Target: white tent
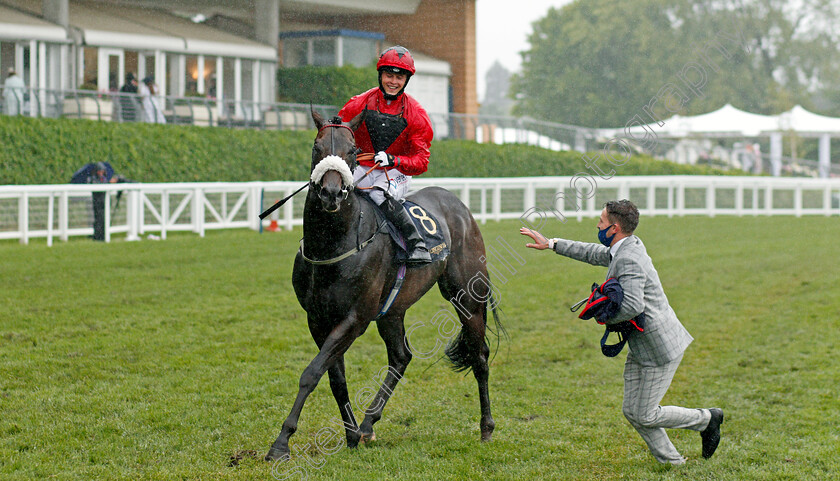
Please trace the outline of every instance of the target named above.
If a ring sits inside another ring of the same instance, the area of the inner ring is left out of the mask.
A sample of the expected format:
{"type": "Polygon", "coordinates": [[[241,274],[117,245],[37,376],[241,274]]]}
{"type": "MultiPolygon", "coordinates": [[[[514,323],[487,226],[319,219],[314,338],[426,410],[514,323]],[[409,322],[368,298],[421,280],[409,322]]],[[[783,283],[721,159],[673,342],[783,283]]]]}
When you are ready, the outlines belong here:
{"type": "Polygon", "coordinates": [[[763,132],[769,132],[778,130],[778,118],[774,116],[768,116],[750,113],[736,108],[730,104],[726,104],[721,108],[709,113],[691,117],[680,117],[680,127],[687,127],[688,133],[711,134],[723,136],[736,136],[754,137],[758,136],[763,132]]]}
{"type": "Polygon", "coordinates": [[[840,133],[840,118],[829,117],[813,113],[805,109],[799,105],[795,105],[791,110],[778,115],[778,129],[784,131],[793,131],[803,135],[816,135],[836,133],[840,133]]]}
{"type": "MultiPolygon", "coordinates": [[[[659,137],[674,138],[680,138],[697,134],[702,136],[721,137],[756,137],[764,133],[778,131],[779,125],[778,116],[769,116],[751,113],[735,108],[729,103],[719,109],[708,113],[695,116],[685,116],[675,115],[662,121],[664,125],[660,126],[656,122],[644,125],[635,125],[627,130],[634,135],[642,135],[644,131],[655,132],[659,137]]],[[[623,135],[624,129],[601,129],[600,133],[604,136],[610,136],[623,135]]]]}
{"type": "Polygon", "coordinates": [[[645,137],[646,133],[655,133],[658,138],[683,139],[689,137],[711,137],[715,138],[734,137],[753,137],[768,136],[770,140],[770,162],[773,175],[779,175],[781,171],[783,133],[792,131],[802,136],[819,138],[819,177],[828,177],[830,168],[830,139],[832,135],[840,135],[840,118],[833,118],[809,112],[799,105],[784,113],[772,116],[756,114],[737,109],[729,103],[717,110],[696,116],[684,116],[676,115],[662,121],[665,124],[661,126],[656,122],[644,125],[637,124],[625,129],[599,129],[599,135],[605,138],[633,136],[638,139],[645,137]]]}

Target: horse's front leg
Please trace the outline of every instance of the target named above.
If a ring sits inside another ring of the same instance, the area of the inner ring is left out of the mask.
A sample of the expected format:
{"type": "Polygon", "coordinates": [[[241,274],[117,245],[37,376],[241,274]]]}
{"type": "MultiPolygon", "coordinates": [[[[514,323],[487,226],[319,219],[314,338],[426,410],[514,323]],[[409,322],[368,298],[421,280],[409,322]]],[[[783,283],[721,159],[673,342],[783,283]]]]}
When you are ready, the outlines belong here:
{"type": "Polygon", "coordinates": [[[360,431],[353,414],[346,383],[345,374],[344,358],[342,355],[328,370],[330,385],[333,395],[338,405],[342,420],[344,424],[346,433],[347,447],[352,448],[357,447],[361,436],[360,431]]]}
{"type": "Polygon", "coordinates": [[[359,326],[355,317],[351,316],[340,323],[327,337],[320,351],[303,372],[299,382],[299,391],[292,407],[290,414],[284,422],[280,433],[265,457],[266,462],[283,458],[290,459],[290,450],[288,446],[289,439],[296,430],[298,421],[305,401],[310,393],[314,390],[324,373],[335,364],[338,359],[342,357],[352,343],[359,334],[361,326],[359,326]]]}
{"type": "Polygon", "coordinates": [[[403,377],[408,365],[412,359],[412,355],[405,343],[405,331],[403,323],[404,313],[398,316],[380,319],[377,323],[379,333],[385,343],[388,357],[388,366],[381,368],[375,379],[381,386],[365,412],[365,416],[360,428],[362,442],[371,441],[376,439],[373,426],[382,416],[382,411],[399,382],[403,377]]]}

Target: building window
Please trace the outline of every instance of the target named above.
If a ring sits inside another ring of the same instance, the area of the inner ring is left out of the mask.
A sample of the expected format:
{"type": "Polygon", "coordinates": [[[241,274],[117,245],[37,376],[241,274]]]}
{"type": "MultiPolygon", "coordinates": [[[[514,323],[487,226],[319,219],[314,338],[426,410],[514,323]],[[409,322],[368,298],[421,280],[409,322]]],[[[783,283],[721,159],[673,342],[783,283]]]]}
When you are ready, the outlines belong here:
{"type": "Polygon", "coordinates": [[[279,34],[282,40],[283,66],[293,68],[307,65],[320,66],[334,66],[353,65],[359,67],[369,66],[375,62],[384,39],[384,34],[346,30],[332,30],[328,31],[287,32],[279,34]]]}
{"type": "Polygon", "coordinates": [[[343,60],[343,65],[352,65],[358,67],[366,67],[372,65],[378,59],[379,49],[378,41],[370,41],[372,39],[351,37],[341,37],[343,44],[342,48],[343,60]]]}
{"type": "Polygon", "coordinates": [[[319,38],[311,40],[312,44],[312,53],[310,65],[319,66],[334,66],[338,65],[336,54],[337,40],[336,38],[319,38]]]}
{"type": "Polygon", "coordinates": [[[287,67],[299,67],[308,65],[309,61],[308,62],[309,39],[291,38],[284,41],[283,46],[283,64],[287,67]]]}
{"type": "Polygon", "coordinates": [[[198,81],[200,73],[198,71],[198,57],[193,55],[189,55],[185,57],[186,66],[185,71],[185,96],[199,96],[198,81]]]}

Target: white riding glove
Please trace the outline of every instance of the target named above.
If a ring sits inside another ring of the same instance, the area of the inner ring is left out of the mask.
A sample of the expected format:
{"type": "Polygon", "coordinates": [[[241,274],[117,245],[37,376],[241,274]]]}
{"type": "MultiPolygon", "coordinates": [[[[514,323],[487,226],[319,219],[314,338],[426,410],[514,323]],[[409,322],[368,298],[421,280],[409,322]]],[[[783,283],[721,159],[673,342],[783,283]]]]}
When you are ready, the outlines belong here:
{"type": "Polygon", "coordinates": [[[375,162],[378,162],[381,167],[395,166],[396,157],[383,151],[381,151],[376,154],[374,158],[375,162]]]}

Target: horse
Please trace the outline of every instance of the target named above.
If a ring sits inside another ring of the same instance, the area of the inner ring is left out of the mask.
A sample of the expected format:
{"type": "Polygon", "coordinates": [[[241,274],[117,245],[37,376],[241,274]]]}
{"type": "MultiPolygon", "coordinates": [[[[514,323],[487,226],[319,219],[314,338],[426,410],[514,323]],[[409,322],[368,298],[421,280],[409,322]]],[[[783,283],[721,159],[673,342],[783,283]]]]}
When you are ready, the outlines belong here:
{"type": "Polygon", "coordinates": [[[444,298],[456,305],[461,329],[450,341],[444,352],[456,371],[472,371],[478,384],[481,417],[480,421],[481,441],[490,441],[495,425],[491,412],[488,388],[490,350],[486,339],[488,305],[494,317],[497,335],[504,333],[487,272],[484,242],[477,224],[466,206],[453,193],[438,187],[429,187],[409,195],[408,199],[420,205],[436,219],[450,252],[444,260],[406,269],[400,292],[383,316],[380,311],[398,277],[398,265],[394,262],[395,246],[378,221],[373,203],[361,198],[364,194],[354,188],[352,173],[357,164],[357,149],[354,133],[364,119],[365,111],[347,123],[336,117],[328,122],[313,109],[311,114],[318,130],[312,151],[311,178],[304,208],[303,238],[295,258],[292,279],[297,299],[307,315],[308,326],[319,352],[301,374],[297,396],[279,434],[265,457],[265,461],[290,460],[289,438],[295,433],[304,402],[326,372],[345,427],[346,443],[351,448],[375,439],[373,426],[381,418],[384,407],[413,357],[404,324],[405,311],[436,284],[444,298]],[[360,426],[353,415],[345,377],[344,355],[355,339],[364,333],[371,322],[376,322],[377,329],[386,346],[388,363],[387,373],[360,426]],[[487,293],[476,293],[476,283],[468,283],[483,276],[487,293]]]}

